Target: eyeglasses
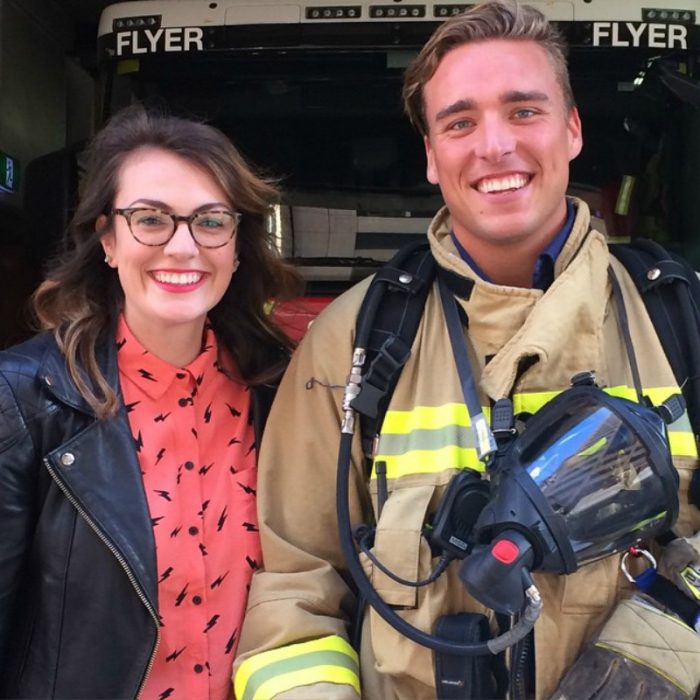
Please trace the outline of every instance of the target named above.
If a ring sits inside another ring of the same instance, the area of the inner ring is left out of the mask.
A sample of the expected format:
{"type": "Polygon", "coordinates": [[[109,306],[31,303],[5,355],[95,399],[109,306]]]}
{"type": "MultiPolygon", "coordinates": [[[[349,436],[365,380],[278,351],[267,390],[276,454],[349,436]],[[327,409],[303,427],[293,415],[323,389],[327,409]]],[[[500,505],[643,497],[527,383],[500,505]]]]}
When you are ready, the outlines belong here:
{"type": "Polygon", "coordinates": [[[186,222],[190,233],[196,244],[203,248],[218,248],[224,246],[233,238],[242,217],[242,213],[223,210],[208,210],[195,213],[189,216],[182,216],[153,208],[116,208],[111,211],[112,215],[118,214],[125,218],[130,231],[135,240],[144,245],[151,246],[163,246],[173,237],[180,222],[186,222]]]}

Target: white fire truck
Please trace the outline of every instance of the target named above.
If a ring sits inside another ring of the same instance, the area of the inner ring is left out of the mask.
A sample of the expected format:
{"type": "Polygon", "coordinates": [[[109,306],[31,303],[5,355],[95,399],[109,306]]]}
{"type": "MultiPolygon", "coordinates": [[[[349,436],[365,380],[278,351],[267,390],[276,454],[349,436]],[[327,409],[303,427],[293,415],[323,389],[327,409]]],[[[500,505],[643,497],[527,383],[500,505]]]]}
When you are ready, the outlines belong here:
{"type": "MultiPolygon", "coordinates": [[[[442,203],[438,190],[426,182],[423,146],[400,109],[402,71],[439,22],[470,7],[466,2],[403,0],[149,0],[112,4],[101,15],[98,40],[103,118],[133,100],[166,104],[171,111],[201,117],[225,130],[252,161],[283,180],[284,200],[271,221],[281,250],[303,267],[312,288],[330,293],[368,273],[402,243],[424,235],[429,219],[442,203]]],[[[573,88],[584,125],[584,152],[572,165],[572,192],[586,199],[611,237],[650,236],[700,262],[700,8],[696,0],[530,0],[563,30],[571,45],[570,66],[573,88]]]]}

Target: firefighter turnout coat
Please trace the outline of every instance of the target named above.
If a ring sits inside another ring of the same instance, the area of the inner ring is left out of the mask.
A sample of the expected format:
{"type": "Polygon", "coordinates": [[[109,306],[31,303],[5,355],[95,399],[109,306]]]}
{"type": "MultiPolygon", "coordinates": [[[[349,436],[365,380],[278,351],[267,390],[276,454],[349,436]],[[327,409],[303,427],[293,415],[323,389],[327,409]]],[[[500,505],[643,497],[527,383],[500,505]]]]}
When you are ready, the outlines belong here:
{"type": "MultiPolygon", "coordinates": [[[[372,610],[365,612],[359,660],[346,635],[355,603],[338,539],[336,509],[336,470],[343,392],[350,366],[356,316],[367,285],[366,280],[336,300],[313,324],[293,358],[273,406],[260,453],[259,512],[265,569],[254,576],[234,676],[237,700],[349,700],[360,695],[367,700],[426,700],[435,698],[433,653],[401,636],[372,610]]],[[[594,369],[599,385],[626,398],[635,398],[628,358],[621,336],[607,268],[612,266],[621,284],[634,349],[645,393],[656,403],[679,391],[660,343],[632,280],[609,252],[604,235],[590,228],[589,210],[579,200],[573,229],[555,264],[555,279],[547,291],[498,286],[481,280],[460,257],[451,240],[449,215],[444,209],[434,218],[427,236],[438,265],[475,281],[469,299],[457,299],[468,319],[467,341],[484,408],[499,398],[511,396],[516,411],[533,413],[567,386],[575,373],[594,369]]],[[[432,287],[410,356],[401,374],[384,419],[375,460],[386,461],[389,493],[377,526],[373,553],[396,574],[411,581],[426,578],[435,563],[421,530],[457,469],[480,468],[436,286],[432,287]]],[[[537,700],[549,697],[572,662],[609,615],[626,584],[619,567],[619,555],[588,565],[571,575],[534,574],[545,605],[534,630],[537,700]]],[[[459,583],[456,562],[434,583],[418,589],[398,584],[364,561],[374,587],[409,623],[431,633],[439,616],[466,611],[484,612],[459,583]]],[[[686,414],[670,427],[670,442],[681,485],[678,534],[688,535],[700,528],[700,512],[688,504],[688,483],[697,464],[697,447],[686,414]]],[[[367,478],[359,437],[355,435],[349,493],[352,523],[371,522],[376,493],[376,478],[367,478]]]]}

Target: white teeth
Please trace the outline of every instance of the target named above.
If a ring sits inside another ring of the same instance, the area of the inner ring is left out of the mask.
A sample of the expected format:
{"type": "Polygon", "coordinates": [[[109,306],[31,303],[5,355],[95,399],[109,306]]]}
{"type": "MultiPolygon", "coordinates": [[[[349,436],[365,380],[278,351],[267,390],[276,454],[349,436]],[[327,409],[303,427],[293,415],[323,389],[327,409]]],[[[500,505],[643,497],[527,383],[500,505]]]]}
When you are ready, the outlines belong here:
{"type": "Polygon", "coordinates": [[[179,285],[190,285],[199,282],[203,275],[198,272],[175,273],[169,272],[155,272],[154,276],[156,280],[163,283],[179,285]]]}
{"type": "Polygon", "coordinates": [[[497,192],[520,188],[526,185],[529,180],[525,175],[519,174],[515,174],[507,177],[490,179],[486,178],[479,181],[477,185],[478,192],[486,193],[497,192]]]}

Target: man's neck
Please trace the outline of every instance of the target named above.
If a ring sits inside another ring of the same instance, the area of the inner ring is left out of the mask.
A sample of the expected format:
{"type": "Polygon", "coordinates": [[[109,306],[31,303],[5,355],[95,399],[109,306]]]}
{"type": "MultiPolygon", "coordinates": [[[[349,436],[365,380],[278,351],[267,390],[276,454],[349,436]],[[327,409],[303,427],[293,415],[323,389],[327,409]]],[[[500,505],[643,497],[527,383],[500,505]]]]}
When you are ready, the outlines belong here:
{"type": "Polygon", "coordinates": [[[470,241],[468,252],[480,269],[489,280],[498,285],[526,288],[532,287],[533,272],[537,258],[552,238],[542,244],[536,241],[528,240],[501,246],[473,246],[470,241]]]}
{"type": "MultiPolygon", "coordinates": [[[[533,272],[539,257],[562,232],[565,227],[567,237],[574,214],[570,204],[565,208],[562,220],[554,229],[539,236],[531,235],[497,244],[463,233],[455,230],[454,235],[474,263],[483,277],[494,284],[531,289],[533,285],[533,272]],[[571,221],[568,217],[571,210],[571,221]]],[[[560,248],[554,255],[558,255],[560,248]]]]}

